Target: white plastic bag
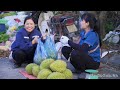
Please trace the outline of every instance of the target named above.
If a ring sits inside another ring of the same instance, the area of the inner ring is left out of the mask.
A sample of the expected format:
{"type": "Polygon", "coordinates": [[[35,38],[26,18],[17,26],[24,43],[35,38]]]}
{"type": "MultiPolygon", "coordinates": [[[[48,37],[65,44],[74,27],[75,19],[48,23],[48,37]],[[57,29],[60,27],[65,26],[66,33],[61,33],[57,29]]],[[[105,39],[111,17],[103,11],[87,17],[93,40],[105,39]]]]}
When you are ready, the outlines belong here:
{"type": "Polygon", "coordinates": [[[25,12],[23,11],[19,12],[16,13],[19,15],[25,15],[25,12]]]}
{"type": "Polygon", "coordinates": [[[55,45],[57,51],[61,50],[59,49],[62,48],[62,43],[61,42],[57,42],[55,45]]]}
{"type": "Polygon", "coordinates": [[[17,22],[13,19],[14,20],[9,20],[7,23],[7,24],[9,27],[16,26],[17,26],[17,22]]]}
{"type": "Polygon", "coordinates": [[[12,52],[11,50],[9,57],[10,60],[13,60],[12,53],[12,52]]]}
{"type": "Polygon", "coordinates": [[[42,35],[45,34],[47,28],[48,32],[48,35],[50,35],[50,29],[48,25],[46,20],[45,20],[41,22],[40,30],[42,35]]]}
{"type": "Polygon", "coordinates": [[[62,47],[63,47],[61,42],[57,42],[55,45],[57,52],[58,55],[56,56],[58,56],[57,59],[61,59],[62,57],[62,52],[61,51],[62,47]]]}
{"type": "Polygon", "coordinates": [[[68,43],[67,43],[69,39],[68,37],[64,36],[63,36],[60,38],[60,42],[62,43],[62,46],[66,46],[70,47],[68,43]]]}

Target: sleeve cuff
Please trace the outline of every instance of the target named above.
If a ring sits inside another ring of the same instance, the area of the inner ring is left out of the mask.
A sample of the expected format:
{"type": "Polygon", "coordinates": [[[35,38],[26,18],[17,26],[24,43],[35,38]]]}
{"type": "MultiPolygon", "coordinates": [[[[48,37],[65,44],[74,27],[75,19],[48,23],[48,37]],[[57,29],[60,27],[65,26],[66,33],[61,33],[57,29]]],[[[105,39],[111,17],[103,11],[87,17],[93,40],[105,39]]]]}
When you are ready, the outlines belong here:
{"type": "Polygon", "coordinates": [[[45,43],[45,39],[41,38],[41,40],[44,44],[45,43]]]}
{"type": "Polygon", "coordinates": [[[72,42],[71,40],[68,40],[68,43],[71,47],[72,45],[71,46],[72,42]]]}

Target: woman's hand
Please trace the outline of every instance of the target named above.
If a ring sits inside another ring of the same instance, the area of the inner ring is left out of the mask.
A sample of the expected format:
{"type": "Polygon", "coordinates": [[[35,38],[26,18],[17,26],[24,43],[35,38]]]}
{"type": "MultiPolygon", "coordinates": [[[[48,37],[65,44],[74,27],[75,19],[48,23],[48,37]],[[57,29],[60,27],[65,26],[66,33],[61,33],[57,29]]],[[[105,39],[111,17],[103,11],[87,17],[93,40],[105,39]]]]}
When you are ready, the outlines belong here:
{"type": "Polygon", "coordinates": [[[33,44],[39,43],[38,42],[39,37],[35,37],[32,41],[32,45],[33,44]]]}
{"type": "Polygon", "coordinates": [[[45,40],[47,36],[47,33],[46,33],[42,35],[42,39],[45,40]]]}

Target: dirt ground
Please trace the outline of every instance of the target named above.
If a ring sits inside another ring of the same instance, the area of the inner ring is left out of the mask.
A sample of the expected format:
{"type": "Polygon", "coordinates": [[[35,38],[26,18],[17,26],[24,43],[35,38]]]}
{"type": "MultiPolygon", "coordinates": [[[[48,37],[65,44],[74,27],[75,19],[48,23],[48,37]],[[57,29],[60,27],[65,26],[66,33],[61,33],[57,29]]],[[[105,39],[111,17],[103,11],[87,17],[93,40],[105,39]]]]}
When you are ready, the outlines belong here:
{"type": "MultiPolygon", "coordinates": [[[[12,62],[7,58],[1,58],[0,61],[0,79],[27,79],[18,71],[21,70],[25,70],[24,67],[25,69],[25,64],[24,64],[19,68],[14,69],[13,66],[13,62],[12,62]]],[[[100,67],[98,75],[99,75],[99,79],[120,79],[120,71],[116,70],[113,68],[107,65],[103,64],[101,64],[101,67],[100,67]]],[[[78,73],[73,73],[74,75],[73,79],[78,79],[79,75],[78,73]]],[[[71,68],[70,64],[69,63],[68,67],[71,68]]],[[[75,68],[72,67],[73,72],[74,70],[73,69],[75,68]]]]}

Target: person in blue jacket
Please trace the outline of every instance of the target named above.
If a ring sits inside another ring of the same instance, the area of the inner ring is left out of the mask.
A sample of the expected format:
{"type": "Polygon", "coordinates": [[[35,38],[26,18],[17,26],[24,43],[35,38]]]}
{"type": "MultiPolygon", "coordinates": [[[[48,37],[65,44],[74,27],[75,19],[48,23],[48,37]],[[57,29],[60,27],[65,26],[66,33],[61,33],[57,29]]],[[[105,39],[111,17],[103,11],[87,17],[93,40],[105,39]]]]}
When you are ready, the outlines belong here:
{"type": "Polygon", "coordinates": [[[17,32],[15,41],[13,43],[11,46],[12,56],[15,62],[14,64],[16,65],[13,65],[17,68],[18,67],[20,67],[23,62],[32,63],[33,61],[34,54],[37,46],[37,42],[38,38],[42,38],[43,43],[44,41],[44,37],[42,37],[40,31],[35,27],[35,23],[33,18],[30,16],[29,16],[25,18],[24,23],[24,28],[22,28],[17,32]]]}
{"type": "Polygon", "coordinates": [[[74,43],[70,40],[69,39],[69,38],[65,36],[61,37],[61,41],[63,44],[67,44],[71,47],[65,46],[62,48],[62,53],[67,60],[68,60],[70,56],[70,61],[73,66],[74,66],[77,71],[79,71],[83,72],[87,69],[98,69],[100,65],[100,48],[101,44],[100,41],[100,37],[99,33],[97,29],[97,24],[96,26],[97,21],[94,15],[90,13],[86,13],[81,16],[80,26],[82,30],[81,29],[80,36],[80,40],[79,44],[74,43]]]}

